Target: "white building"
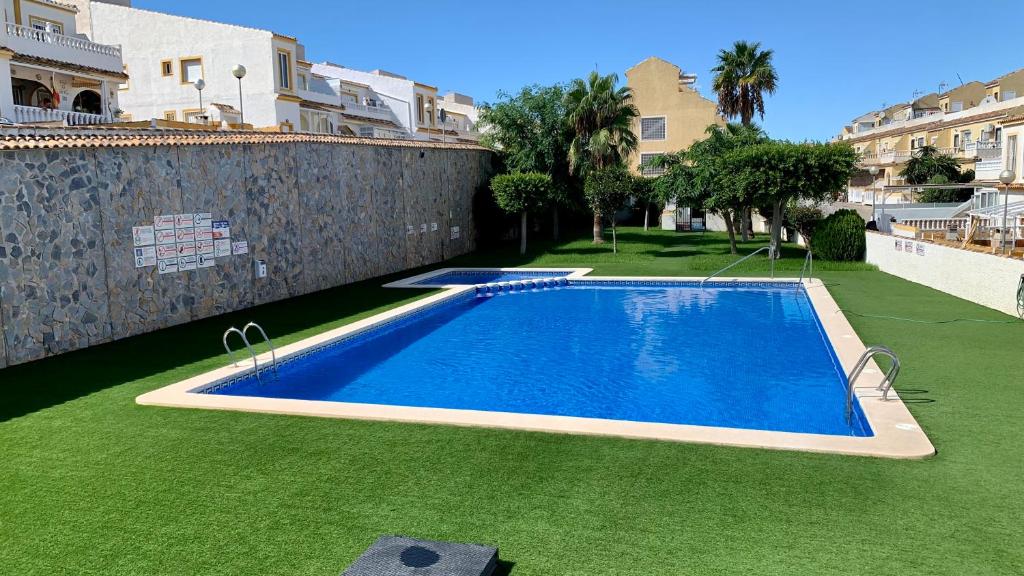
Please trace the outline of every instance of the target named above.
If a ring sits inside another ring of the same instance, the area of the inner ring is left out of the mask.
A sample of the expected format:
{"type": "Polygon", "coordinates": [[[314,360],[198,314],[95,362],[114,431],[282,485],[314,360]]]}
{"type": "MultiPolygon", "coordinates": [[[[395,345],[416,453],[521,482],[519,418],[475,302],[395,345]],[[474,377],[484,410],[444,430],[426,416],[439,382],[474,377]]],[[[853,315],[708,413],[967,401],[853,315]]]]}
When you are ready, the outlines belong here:
{"type": "Polygon", "coordinates": [[[183,122],[207,122],[236,126],[242,123],[255,128],[294,131],[301,129],[334,134],[339,130],[337,95],[310,71],[311,64],[304,60],[304,50],[296,38],[265,30],[161,13],[130,7],[130,0],[114,3],[96,0],[77,0],[89,7],[81,12],[95,40],[122,45],[125,55],[124,66],[131,79],[120,91],[120,105],[131,120],[161,119],[183,122]],[[245,66],[246,74],[240,83],[232,72],[236,65],[245,66]],[[201,94],[194,83],[201,78],[206,82],[201,94]]]}
{"type": "Polygon", "coordinates": [[[371,126],[366,123],[366,114],[373,114],[374,118],[388,120],[397,124],[396,128],[403,130],[416,139],[442,141],[476,141],[480,138],[475,129],[478,114],[471,97],[451,93],[440,99],[437,87],[414,81],[401,75],[377,69],[370,72],[357,70],[328,62],[313,65],[313,72],[325,76],[342,98],[342,104],[346,109],[346,120],[356,132],[365,135],[383,130],[394,130],[389,127],[371,126]],[[444,107],[448,116],[443,131],[439,112],[444,107]],[[381,109],[384,105],[391,111],[390,117],[385,117],[381,109]]]}
{"type": "Polygon", "coordinates": [[[55,123],[78,125],[111,122],[119,111],[118,86],[128,82],[123,69],[121,48],[115,45],[101,44],[90,40],[77,29],[76,20],[78,9],[74,5],[54,0],[0,0],[0,16],[4,25],[0,29],[0,115],[5,121],[19,123],[55,123]]]}

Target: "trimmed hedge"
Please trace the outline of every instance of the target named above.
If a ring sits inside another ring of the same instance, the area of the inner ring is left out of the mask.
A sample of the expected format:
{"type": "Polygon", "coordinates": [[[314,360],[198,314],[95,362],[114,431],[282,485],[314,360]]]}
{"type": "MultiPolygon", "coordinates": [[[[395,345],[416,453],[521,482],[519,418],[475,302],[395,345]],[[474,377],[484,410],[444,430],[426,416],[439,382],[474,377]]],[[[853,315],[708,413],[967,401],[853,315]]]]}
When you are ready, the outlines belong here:
{"type": "Polygon", "coordinates": [[[826,260],[839,261],[858,261],[863,260],[866,248],[865,223],[858,213],[849,209],[843,209],[835,212],[824,219],[815,229],[811,246],[816,257],[826,260]]]}

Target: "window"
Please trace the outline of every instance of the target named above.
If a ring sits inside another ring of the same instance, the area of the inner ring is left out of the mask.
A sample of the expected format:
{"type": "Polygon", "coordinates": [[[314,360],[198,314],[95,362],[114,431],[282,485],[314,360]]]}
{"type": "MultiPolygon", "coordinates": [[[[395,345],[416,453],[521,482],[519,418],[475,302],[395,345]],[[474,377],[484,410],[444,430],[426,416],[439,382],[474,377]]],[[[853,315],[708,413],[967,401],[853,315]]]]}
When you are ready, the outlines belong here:
{"type": "Polygon", "coordinates": [[[341,101],[345,103],[358,104],[358,97],[356,94],[345,92],[341,93],[341,101]]]}
{"type": "Polygon", "coordinates": [[[642,153],[640,156],[640,164],[641,174],[644,176],[659,176],[665,173],[665,169],[662,167],[651,167],[646,165],[656,157],[662,155],[662,152],[656,152],[654,153],[642,153]]]}
{"type": "Polygon", "coordinates": [[[951,111],[954,112],[959,112],[963,110],[963,101],[953,101],[951,104],[951,111]]]}
{"type": "Polygon", "coordinates": [[[953,135],[953,148],[955,149],[959,149],[960,145],[960,135],[961,134],[957,133],[953,135]]]}
{"type": "Polygon", "coordinates": [[[417,123],[422,124],[424,123],[424,102],[423,95],[416,95],[417,115],[417,123]]]}
{"type": "Polygon", "coordinates": [[[1007,169],[1019,174],[1017,171],[1017,134],[1009,135],[1007,139],[1007,152],[1006,167],[1007,169]]]}
{"type": "Polygon", "coordinates": [[[172,60],[162,60],[161,63],[161,76],[166,77],[173,76],[173,65],[172,60]]]}
{"type": "Polygon", "coordinates": [[[204,124],[206,123],[206,119],[202,110],[198,109],[187,109],[182,111],[183,120],[187,123],[204,124]]]}
{"type": "Polygon", "coordinates": [[[202,60],[200,57],[191,57],[189,58],[184,58],[180,60],[180,75],[182,84],[191,84],[203,77],[202,60]]]}
{"type": "Polygon", "coordinates": [[[49,30],[50,32],[63,35],[64,33],[63,25],[59,23],[30,15],[30,26],[34,29],[42,31],[47,31],[47,26],[49,26],[49,30]]]}
{"type": "Polygon", "coordinates": [[[1018,96],[1017,95],[1015,91],[1010,91],[1008,90],[1003,92],[1003,101],[1006,101],[1014,99],[1018,96]]]}
{"type": "Polygon", "coordinates": [[[428,113],[429,123],[431,126],[435,125],[435,116],[436,104],[434,98],[429,98],[428,100],[429,104],[429,108],[428,113]]]}
{"type": "Polygon", "coordinates": [[[645,141],[650,140],[666,140],[666,117],[646,117],[641,119],[641,140],[645,141]]]}
{"type": "Polygon", "coordinates": [[[309,90],[309,82],[308,77],[304,74],[298,74],[299,81],[299,85],[300,89],[305,90],[309,90]]]}
{"type": "Polygon", "coordinates": [[[374,137],[374,128],[371,126],[359,126],[359,137],[366,137],[370,138],[374,137]]]}
{"type": "Polygon", "coordinates": [[[1002,128],[1000,127],[996,127],[994,131],[994,139],[996,143],[1001,142],[1002,134],[1002,128]]]}
{"type": "Polygon", "coordinates": [[[164,120],[172,121],[176,121],[177,117],[176,111],[175,110],[171,110],[169,111],[165,111],[163,117],[164,115],[164,120]]]}
{"type": "Polygon", "coordinates": [[[278,50],[277,55],[277,65],[278,81],[280,89],[291,90],[291,56],[289,52],[284,50],[278,50]]]}

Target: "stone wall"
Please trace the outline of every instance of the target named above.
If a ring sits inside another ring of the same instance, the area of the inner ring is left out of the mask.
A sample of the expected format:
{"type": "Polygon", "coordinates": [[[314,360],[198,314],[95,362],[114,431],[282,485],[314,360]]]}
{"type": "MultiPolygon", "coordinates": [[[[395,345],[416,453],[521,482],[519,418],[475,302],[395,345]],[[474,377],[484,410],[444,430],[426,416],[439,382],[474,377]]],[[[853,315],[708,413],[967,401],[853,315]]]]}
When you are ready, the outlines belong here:
{"type": "Polygon", "coordinates": [[[488,177],[491,154],[481,149],[304,142],[20,150],[0,152],[0,367],[25,362],[194,320],[444,260],[473,249],[472,195],[488,177]],[[218,259],[214,267],[161,275],[154,266],[135,268],[131,227],[152,224],[155,215],[206,212],[231,223],[232,238],[249,241],[249,254],[218,259]],[[256,278],[254,261],[267,260],[267,278],[256,278]],[[451,239],[452,226],[460,227],[459,239],[451,239]]]}

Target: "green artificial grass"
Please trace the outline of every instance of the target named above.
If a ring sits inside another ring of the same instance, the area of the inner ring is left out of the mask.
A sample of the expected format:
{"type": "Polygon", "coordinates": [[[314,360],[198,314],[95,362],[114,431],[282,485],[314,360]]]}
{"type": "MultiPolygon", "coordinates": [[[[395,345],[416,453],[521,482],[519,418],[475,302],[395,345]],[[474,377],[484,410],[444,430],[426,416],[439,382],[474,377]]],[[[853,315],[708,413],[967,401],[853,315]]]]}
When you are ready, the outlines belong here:
{"type": "MultiPolygon", "coordinates": [[[[940,452],[928,461],[902,461],[622,439],[137,406],[135,396],[227,363],[218,337],[226,326],[256,318],[283,344],[420,297],[428,291],[382,289],[378,279],[150,334],[0,371],[0,574],[243,574],[336,575],[382,533],[497,545],[511,575],[851,575],[1003,575],[1024,573],[1024,508],[1020,434],[1024,402],[1024,323],[919,324],[850,315],[850,320],[865,343],[887,343],[901,355],[904,366],[897,388],[940,452]]],[[[620,255],[582,241],[542,245],[524,259],[501,250],[462,257],[450,265],[590,265],[600,274],[696,275],[731,260],[720,236],[625,230],[620,255]]],[[[965,318],[1007,321],[1010,317],[855,264],[818,266],[838,303],[852,312],[936,320],[965,318]]],[[[798,272],[803,255],[793,248],[779,268],[798,272]]],[[[762,265],[742,272],[763,275],[762,265]]]]}

